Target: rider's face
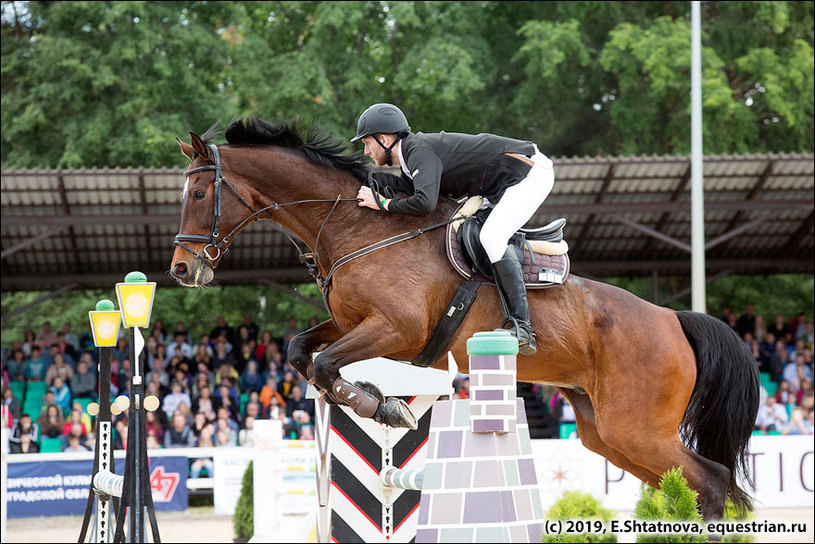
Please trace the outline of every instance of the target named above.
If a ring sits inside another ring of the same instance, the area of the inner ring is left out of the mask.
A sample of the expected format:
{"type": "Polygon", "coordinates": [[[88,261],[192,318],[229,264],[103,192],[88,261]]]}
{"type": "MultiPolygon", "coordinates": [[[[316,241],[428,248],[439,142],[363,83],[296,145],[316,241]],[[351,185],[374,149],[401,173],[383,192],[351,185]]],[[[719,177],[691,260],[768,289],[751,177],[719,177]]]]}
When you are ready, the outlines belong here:
{"type": "Polygon", "coordinates": [[[374,136],[367,136],[361,139],[364,144],[364,154],[372,158],[375,163],[379,166],[386,164],[386,157],[383,149],[375,140],[374,136]]]}
{"type": "MultiPolygon", "coordinates": [[[[364,143],[364,154],[371,157],[377,166],[387,166],[387,156],[385,150],[376,140],[374,135],[370,136],[366,136],[360,140],[364,143]]],[[[378,137],[380,142],[386,146],[390,146],[395,138],[393,135],[385,134],[380,134],[375,136],[378,137]]],[[[392,151],[392,161],[394,165],[398,164],[398,158],[395,146],[392,151]]]]}

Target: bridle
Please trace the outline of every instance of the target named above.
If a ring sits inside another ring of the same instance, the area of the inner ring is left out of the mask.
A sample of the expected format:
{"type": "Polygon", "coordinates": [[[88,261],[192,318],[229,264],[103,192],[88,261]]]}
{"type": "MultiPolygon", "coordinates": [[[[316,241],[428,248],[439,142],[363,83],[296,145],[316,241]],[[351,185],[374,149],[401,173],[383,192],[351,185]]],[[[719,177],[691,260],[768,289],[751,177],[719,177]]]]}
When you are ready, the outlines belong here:
{"type": "Polygon", "coordinates": [[[179,233],[175,236],[174,244],[188,251],[196,258],[214,270],[214,262],[228,251],[230,241],[250,222],[256,219],[258,215],[270,209],[276,210],[283,206],[307,203],[324,202],[333,202],[334,206],[324,221],[318,234],[313,252],[303,252],[299,246],[284,229],[283,232],[295,246],[300,254],[300,261],[305,264],[312,270],[316,269],[318,260],[317,255],[317,247],[322,229],[339,202],[347,201],[358,202],[354,199],[342,199],[340,195],[336,200],[303,200],[280,204],[275,202],[256,211],[229,182],[223,174],[219,151],[215,144],[208,145],[212,151],[214,164],[188,169],[183,172],[184,176],[204,171],[215,171],[214,181],[213,218],[209,236],[179,233]],[[224,185],[250,210],[251,214],[243,220],[230,232],[219,241],[219,226],[222,210],[222,185],[224,185]],[[183,242],[207,243],[201,252],[196,252],[183,242]],[[210,247],[217,251],[213,257],[210,247]]]}
{"type": "Polygon", "coordinates": [[[228,242],[248,220],[255,217],[269,207],[256,211],[234,188],[223,175],[219,152],[216,145],[210,144],[210,148],[213,153],[214,164],[208,165],[186,170],[182,173],[185,177],[198,172],[215,170],[214,185],[213,216],[210,235],[176,234],[174,244],[179,246],[191,253],[198,259],[214,269],[213,262],[221,256],[223,248],[227,247],[228,242]],[[218,242],[220,220],[222,209],[222,202],[221,187],[224,183],[252,213],[249,217],[238,225],[226,236],[218,242]],[[198,254],[183,242],[200,242],[208,244],[198,254]],[[217,250],[216,256],[211,255],[210,248],[217,250]]]}

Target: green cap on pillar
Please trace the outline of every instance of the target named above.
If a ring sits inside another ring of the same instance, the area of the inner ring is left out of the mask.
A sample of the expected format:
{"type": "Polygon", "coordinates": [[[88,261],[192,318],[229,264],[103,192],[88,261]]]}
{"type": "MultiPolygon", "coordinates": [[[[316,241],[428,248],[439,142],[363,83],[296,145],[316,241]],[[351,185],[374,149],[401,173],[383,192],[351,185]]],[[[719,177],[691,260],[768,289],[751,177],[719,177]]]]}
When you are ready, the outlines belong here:
{"type": "Polygon", "coordinates": [[[468,355],[517,355],[519,351],[518,340],[507,330],[499,329],[499,330],[480,332],[474,334],[471,338],[467,340],[467,349],[468,355]]]}

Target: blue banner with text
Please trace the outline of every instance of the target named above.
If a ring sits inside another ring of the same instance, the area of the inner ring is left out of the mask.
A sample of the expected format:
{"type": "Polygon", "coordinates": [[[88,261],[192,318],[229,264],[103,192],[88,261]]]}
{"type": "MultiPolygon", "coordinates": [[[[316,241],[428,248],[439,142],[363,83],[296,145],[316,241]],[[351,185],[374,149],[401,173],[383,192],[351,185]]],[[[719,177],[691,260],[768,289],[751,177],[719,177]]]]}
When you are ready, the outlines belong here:
{"type": "MultiPolygon", "coordinates": [[[[79,515],[84,514],[91,485],[93,460],[72,460],[68,461],[49,461],[14,463],[8,463],[7,498],[7,514],[9,518],[44,516],[79,515]]],[[[155,511],[175,511],[186,510],[188,506],[187,479],[188,457],[150,457],[150,481],[155,511]]],[[[124,460],[117,463],[117,474],[122,475],[124,470],[124,460]]]]}

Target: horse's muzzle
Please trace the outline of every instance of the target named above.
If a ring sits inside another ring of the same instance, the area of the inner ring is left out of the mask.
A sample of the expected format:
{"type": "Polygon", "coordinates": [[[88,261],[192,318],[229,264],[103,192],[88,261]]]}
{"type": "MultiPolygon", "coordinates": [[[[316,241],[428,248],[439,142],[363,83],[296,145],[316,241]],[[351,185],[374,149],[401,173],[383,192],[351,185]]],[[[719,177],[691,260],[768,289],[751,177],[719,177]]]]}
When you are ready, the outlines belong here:
{"type": "Polygon", "coordinates": [[[170,273],[181,285],[188,287],[199,287],[208,284],[214,277],[213,270],[198,259],[196,259],[191,263],[181,260],[174,263],[171,268],[170,273]]]}

